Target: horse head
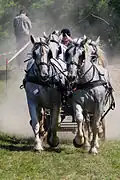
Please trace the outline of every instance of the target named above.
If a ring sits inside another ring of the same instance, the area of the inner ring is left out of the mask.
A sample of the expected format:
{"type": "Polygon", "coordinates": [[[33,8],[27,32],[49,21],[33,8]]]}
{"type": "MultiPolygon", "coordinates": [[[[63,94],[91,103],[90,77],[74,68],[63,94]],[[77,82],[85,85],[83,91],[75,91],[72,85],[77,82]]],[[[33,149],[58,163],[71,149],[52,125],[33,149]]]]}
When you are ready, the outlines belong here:
{"type": "Polygon", "coordinates": [[[76,79],[78,70],[80,70],[81,67],[83,62],[84,62],[85,56],[84,45],[86,42],[87,41],[83,38],[77,38],[73,40],[71,38],[72,43],[68,48],[66,51],[65,55],[67,64],[68,72],[68,76],[71,81],[75,80],[76,79]]]}
{"type": "Polygon", "coordinates": [[[102,67],[106,67],[106,59],[104,54],[105,54],[101,47],[100,42],[100,37],[98,37],[96,41],[94,41],[90,39],[89,39],[85,45],[86,54],[86,58],[92,62],[93,63],[98,64],[96,65],[101,65],[102,67]]]}
{"type": "Polygon", "coordinates": [[[45,41],[42,41],[42,38],[38,38],[37,41],[32,35],[31,37],[31,41],[33,45],[32,52],[32,56],[35,61],[35,63],[39,71],[39,73],[40,77],[44,80],[47,80],[49,75],[49,61],[52,55],[51,51],[48,45],[45,41]]]}
{"type": "Polygon", "coordinates": [[[60,31],[56,30],[54,31],[48,35],[44,32],[43,34],[43,38],[44,37],[52,52],[53,58],[57,59],[56,58],[60,55],[58,54],[61,54],[62,50],[61,51],[60,41],[61,43],[60,31]]]}

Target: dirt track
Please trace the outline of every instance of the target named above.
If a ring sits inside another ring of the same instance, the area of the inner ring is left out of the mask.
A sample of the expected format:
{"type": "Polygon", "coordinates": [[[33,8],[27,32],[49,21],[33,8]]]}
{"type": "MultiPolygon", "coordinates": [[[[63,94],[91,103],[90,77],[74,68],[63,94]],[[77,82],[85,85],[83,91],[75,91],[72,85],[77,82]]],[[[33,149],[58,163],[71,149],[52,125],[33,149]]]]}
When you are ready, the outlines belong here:
{"type": "Polygon", "coordinates": [[[107,116],[106,119],[106,124],[107,138],[110,139],[120,139],[120,64],[115,64],[117,65],[111,65],[109,66],[109,70],[111,78],[111,80],[113,87],[115,91],[115,95],[116,107],[114,111],[110,111],[107,116]]]}
{"type": "MultiPolygon", "coordinates": [[[[25,136],[32,136],[33,134],[31,128],[29,124],[29,117],[24,90],[20,90],[19,87],[22,81],[22,78],[21,81],[18,81],[11,86],[10,84],[9,91],[6,95],[7,95],[7,97],[3,102],[5,102],[1,105],[0,112],[0,130],[1,130],[8,133],[17,134],[25,136]]],[[[106,128],[107,138],[110,139],[120,139],[120,64],[115,64],[117,65],[111,65],[109,66],[109,70],[113,86],[114,90],[115,88],[115,93],[116,107],[114,111],[110,111],[108,115],[106,117],[106,128]]],[[[69,133],[68,136],[69,137],[70,137],[69,133]]]]}

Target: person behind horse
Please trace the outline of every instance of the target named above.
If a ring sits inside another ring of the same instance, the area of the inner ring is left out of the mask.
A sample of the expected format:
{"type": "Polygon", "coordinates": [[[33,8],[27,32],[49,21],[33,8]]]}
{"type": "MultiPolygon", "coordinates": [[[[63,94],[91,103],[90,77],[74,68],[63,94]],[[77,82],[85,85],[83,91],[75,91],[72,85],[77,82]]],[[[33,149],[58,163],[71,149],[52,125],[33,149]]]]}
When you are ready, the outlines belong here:
{"type": "MultiPolygon", "coordinates": [[[[15,33],[16,41],[17,51],[19,51],[29,40],[29,38],[30,32],[32,28],[31,21],[24,10],[20,10],[20,13],[17,15],[16,16],[13,21],[14,35],[15,33]]],[[[19,56],[18,61],[18,62],[19,67],[22,63],[22,56],[19,56]]]]}
{"type": "Polygon", "coordinates": [[[67,47],[71,44],[71,42],[67,36],[71,37],[71,33],[69,29],[65,28],[61,30],[61,32],[62,38],[61,43],[67,47]]]}
{"type": "MultiPolygon", "coordinates": [[[[65,29],[62,29],[60,33],[62,37],[61,44],[64,50],[64,56],[66,56],[66,52],[67,48],[71,45],[71,42],[69,38],[68,37],[68,36],[71,37],[71,33],[69,29],[67,28],[63,28],[65,29]]],[[[67,96],[69,96],[70,92],[68,89],[69,89],[68,84],[70,84],[66,81],[65,85],[62,89],[62,104],[65,105],[67,100],[67,96]]]]}

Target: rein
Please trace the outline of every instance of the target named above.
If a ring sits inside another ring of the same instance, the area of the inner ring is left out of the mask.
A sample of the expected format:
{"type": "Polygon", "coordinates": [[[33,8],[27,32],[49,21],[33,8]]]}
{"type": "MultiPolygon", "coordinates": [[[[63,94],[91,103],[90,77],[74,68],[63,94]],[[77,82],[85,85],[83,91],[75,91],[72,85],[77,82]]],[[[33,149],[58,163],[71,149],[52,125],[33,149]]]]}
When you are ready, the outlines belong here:
{"type": "Polygon", "coordinates": [[[58,45],[60,45],[58,41],[57,43],[57,41],[52,39],[52,40],[49,41],[52,42],[53,42],[57,44],[58,45]]]}
{"type": "MultiPolygon", "coordinates": [[[[67,70],[63,71],[59,68],[58,68],[56,64],[55,64],[50,61],[50,63],[55,69],[55,67],[61,72],[57,74],[59,74],[62,73],[67,79],[67,75],[63,73],[65,72],[67,72],[65,71],[67,70]]],[[[53,58],[51,59],[53,59],[58,63],[57,59],[53,58]]],[[[60,63],[58,64],[62,67],[60,64],[60,63]]]]}

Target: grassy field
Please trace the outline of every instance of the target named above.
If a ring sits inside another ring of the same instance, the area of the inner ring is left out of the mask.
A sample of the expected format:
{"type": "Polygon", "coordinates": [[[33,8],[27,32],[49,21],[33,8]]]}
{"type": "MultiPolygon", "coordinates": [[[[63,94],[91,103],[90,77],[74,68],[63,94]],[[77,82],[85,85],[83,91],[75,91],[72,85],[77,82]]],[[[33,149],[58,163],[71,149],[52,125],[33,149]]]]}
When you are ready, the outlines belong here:
{"type": "Polygon", "coordinates": [[[96,156],[85,153],[82,149],[78,149],[74,148],[72,144],[68,143],[62,143],[61,146],[60,151],[55,151],[48,149],[45,151],[40,153],[32,151],[33,139],[23,139],[12,137],[2,134],[0,136],[0,180],[120,180],[120,142],[118,141],[113,142],[109,141],[101,144],[100,153],[96,156]]]}
{"type": "MultiPolygon", "coordinates": [[[[23,139],[10,136],[0,133],[0,180],[120,180],[120,141],[108,141],[104,143],[102,141],[100,148],[99,154],[96,156],[94,156],[84,152],[83,149],[78,149],[74,148],[72,144],[68,142],[62,142],[61,147],[58,151],[47,149],[43,152],[37,153],[32,150],[33,146],[33,139],[23,139]]],[[[0,102],[1,100],[6,88],[5,81],[0,81],[0,102]]]]}

